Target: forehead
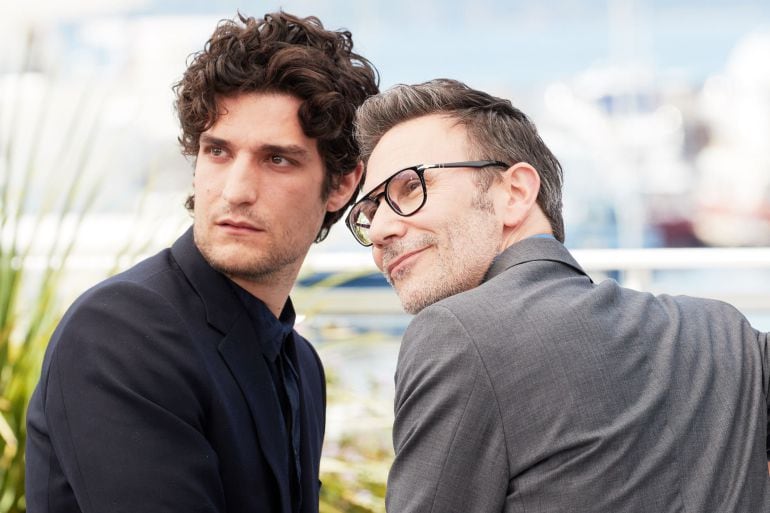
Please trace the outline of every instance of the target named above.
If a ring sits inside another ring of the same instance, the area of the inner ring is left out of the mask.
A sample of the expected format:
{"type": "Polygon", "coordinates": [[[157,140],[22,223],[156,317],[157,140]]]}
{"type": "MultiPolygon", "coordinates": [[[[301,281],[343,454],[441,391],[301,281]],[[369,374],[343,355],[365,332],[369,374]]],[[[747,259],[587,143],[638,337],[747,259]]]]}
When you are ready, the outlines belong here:
{"type": "Polygon", "coordinates": [[[421,164],[443,163],[468,160],[470,155],[466,129],[462,126],[457,124],[456,120],[445,115],[436,114],[413,119],[399,124],[384,134],[374,149],[367,164],[366,178],[363,187],[365,193],[400,169],[421,164]]]}
{"type": "Polygon", "coordinates": [[[301,105],[301,100],[291,95],[279,93],[255,93],[251,92],[217,98],[219,115],[215,123],[205,133],[223,137],[233,143],[242,143],[247,146],[256,144],[299,145],[314,149],[316,141],[306,136],[299,121],[298,112],[301,105]]]}

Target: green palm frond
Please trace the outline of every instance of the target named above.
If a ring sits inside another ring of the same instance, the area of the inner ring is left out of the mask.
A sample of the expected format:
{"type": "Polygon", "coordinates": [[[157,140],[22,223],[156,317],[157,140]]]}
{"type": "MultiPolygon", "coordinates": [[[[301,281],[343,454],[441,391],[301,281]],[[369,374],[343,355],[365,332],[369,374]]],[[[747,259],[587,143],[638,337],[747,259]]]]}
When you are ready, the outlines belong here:
{"type": "Polygon", "coordinates": [[[94,100],[83,90],[73,113],[59,131],[62,141],[51,165],[44,165],[41,156],[52,142],[44,139],[45,126],[53,122],[50,118],[56,84],[52,81],[45,84],[35,112],[25,111],[25,73],[3,84],[12,89],[6,112],[9,117],[3,126],[11,127],[0,136],[0,513],[21,513],[25,512],[24,493],[24,447],[26,439],[25,419],[28,402],[38,378],[44,349],[60,317],[59,290],[65,264],[73,249],[81,224],[97,198],[100,182],[87,179],[81,171],[90,166],[93,152],[89,144],[77,144],[69,140],[73,134],[85,134],[85,141],[93,140],[99,127],[98,115],[84,116],[85,109],[79,106],[94,100]],[[32,144],[23,145],[18,134],[20,126],[29,127],[32,144]],[[66,156],[72,162],[69,174],[62,166],[66,156]],[[48,240],[40,241],[44,233],[48,240]],[[67,230],[62,226],[67,219],[67,230]]]}

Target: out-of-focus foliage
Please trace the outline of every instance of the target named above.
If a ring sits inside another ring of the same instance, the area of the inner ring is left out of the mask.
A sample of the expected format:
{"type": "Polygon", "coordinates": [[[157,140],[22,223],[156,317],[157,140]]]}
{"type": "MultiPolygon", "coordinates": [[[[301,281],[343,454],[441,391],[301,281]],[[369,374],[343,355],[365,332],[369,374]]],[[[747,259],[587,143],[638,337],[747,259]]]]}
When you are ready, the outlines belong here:
{"type": "Polygon", "coordinates": [[[31,82],[41,84],[33,74],[21,73],[13,79],[5,79],[0,90],[5,100],[0,135],[0,513],[19,513],[25,511],[24,494],[24,451],[26,436],[25,420],[28,401],[37,381],[43,352],[60,316],[61,308],[57,301],[57,290],[62,278],[64,265],[72,250],[78,228],[97,195],[98,184],[86,182],[81,174],[73,173],[68,178],[60,166],[66,152],[79,168],[86,166],[90,156],[88,144],[74,144],[69,138],[80,128],[90,134],[96,127],[94,120],[72,117],[70,125],[61,127],[59,133],[63,140],[58,147],[60,154],[45,164],[41,162],[42,147],[49,151],[52,142],[43,138],[54,91],[52,87],[38,88],[37,109],[27,111],[24,95],[31,82]],[[46,230],[47,240],[40,240],[40,227],[48,221],[53,221],[54,227],[46,230]]]}
{"type": "MultiPolygon", "coordinates": [[[[325,367],[327,382],[327,402],[326,431],[321,463],[321,513],[384,513],[387,474],[393,459],[391,435],[393,419],[393,372],[399,340],[392,328],[380,330],[372,320],[381,314],[388,316],[392,309],[390,302],[401,307],[391,288],[362,290],[347,287],[371,273],[371,269],[353,269],[349,271],[329,274],[318,280],[309,280],[310,285],[297,286],[292,293],[294,305],[304,318],[297,328],[315,344],[325,367]]],[[[305,268],[309,276],[315,275],[313,268],[305,268]]],[[[301,277],[299,283],[309,282],[301,277]]]]}
{"type": "MultiPolygon", "coordinates": [[[[321,465],[321,477],[322,483],[320,513],[385,513],[385,487],[388,471],[393,458],[391,441],[392,411],[392,402],[376,383],[371,383],[366,391],[355,391],[339,379],[338,374],[341,370],[327,365],[327,429],[321,465]]],[[[373,343],[353,340],[348,343],[373,343]]],[[[323,360],[325,348],[321,347],[320,352],[323,360]]]]}
{"type": "MultiPolygon", "coordinates": [[[[26,510],[24,497],[25,477],[24,472],[27,404],[40,375],[40,368],[45,348],[64,310],[63,293],[69,285],[68,265],[81,239],[81,235],[110,176],[109,159],[114,157],[113,146],[104,135],[101,96],[90,83],[72,85],[40,72],[26,61],[19,72],[0,75],[0,513],[22,513],[26,510]]],[[[148,247],[135,241],[135,230],[129,230],[121,237],[126,240],[106,258],[114,263],[90,271],[92,280],[116,271],[119,259],[130,260],[148,247]]],[[[33,54],[34,41],[30,41],[29,54],[33,54]]],[[[140,203],[144,203],[146,195],[140,195],[140,203]]]]}

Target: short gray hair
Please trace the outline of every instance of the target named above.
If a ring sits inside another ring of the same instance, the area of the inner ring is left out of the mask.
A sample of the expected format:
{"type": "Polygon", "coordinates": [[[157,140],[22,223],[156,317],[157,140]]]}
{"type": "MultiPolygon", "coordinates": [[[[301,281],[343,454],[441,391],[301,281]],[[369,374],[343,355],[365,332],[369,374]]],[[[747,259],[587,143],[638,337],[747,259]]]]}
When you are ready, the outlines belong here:
{"type": "MultiPolygon", "coordinates": [[[[550,223],[555,237],[563,243],[565,235],[562,213],[562,197],[563,173],[560,163],[542,140],[531,120],[508,100],[502,99],[471,88],[459,81],[447,79],[436,79],[431,81],[415,85],[397,85],[378,95],[369,97],[357,111],[355,129],[362,159],[366,165],[372,152],[383,135],[398,124],[427,115],[442,114],[454,119],[467,130],[468,139],[475,154],[468,158],[498,160],[512,164],[526,162],[533,166],[540,176],[541,184],[537,202],[550,223]]],[[[491,184],[491,173],[498,177],[498,171],[491,170],[482,183],[491,184]]]]}

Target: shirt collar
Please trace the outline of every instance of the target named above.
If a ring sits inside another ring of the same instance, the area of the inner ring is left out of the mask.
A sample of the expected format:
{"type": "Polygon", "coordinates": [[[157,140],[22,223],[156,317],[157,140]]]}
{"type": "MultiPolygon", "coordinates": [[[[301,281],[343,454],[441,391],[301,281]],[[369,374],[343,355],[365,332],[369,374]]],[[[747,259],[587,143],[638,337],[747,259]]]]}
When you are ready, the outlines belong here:
{"type": "Polygon", "coordinates": [[[278,319],[263,302],[232,281],[230,282],[248,313],[257,335],[261,351],[272,361],[277,357],[285,340],[292,334],[296,316],[291,299],[288,298],[278,319]]]}

